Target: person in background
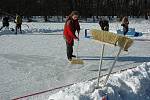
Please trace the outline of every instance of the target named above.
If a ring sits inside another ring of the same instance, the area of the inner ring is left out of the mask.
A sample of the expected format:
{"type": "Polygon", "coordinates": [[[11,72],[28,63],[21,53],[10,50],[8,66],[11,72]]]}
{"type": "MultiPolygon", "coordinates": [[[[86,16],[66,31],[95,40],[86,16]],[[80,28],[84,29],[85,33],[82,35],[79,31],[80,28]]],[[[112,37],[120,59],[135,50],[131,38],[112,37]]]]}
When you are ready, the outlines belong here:
{"type": "Polygon", "coordinates": [[[0,30],[4,28],[5,26],[8,30],[9,28],[9,18],[10,17],[6,16],[2,19],[2,28],[1,26],[0,30]]]}
{"type": "Polygon", "coordinates": [[[16,28],[16,33],[17,35],[17,30],[20,29],[20,33],[22,33],[21,27],[22,23],[22,19],[20,15],[16,14],[16,20],[15,18],[16,28]]]}
{"type": "Polygon", "coordinates": [[[76,57],[77,56],[73,55],[73,51],[74,39],[79,41],[79,37],[80,27],[78,20],[79,15],[78,11],[72,11],[70,15],[67,17],[64,27],[64,33],[63,34],[66,42],[67,52],[67,57],[70,62],[72,59],[72,57],[76,57]],[[75,35],[76,30],[78,32],[78,36],[75,35]]]}
{"type": "Polygon", "coordinates": [[[107,20],[109,20],[106,16],[102,16],[99,21],[99,24],[102,30],[105,31],[109,31],[109,21],[107,20]]]}
{"type": "Polygon", "coordinates": [[[129,23],[127,15],[126,17],[125,15],[122,19],[121,27],[122,25],[123,27],[123,31],[124,37],[126,35],[128,31],[128,27],[129,23]]]}

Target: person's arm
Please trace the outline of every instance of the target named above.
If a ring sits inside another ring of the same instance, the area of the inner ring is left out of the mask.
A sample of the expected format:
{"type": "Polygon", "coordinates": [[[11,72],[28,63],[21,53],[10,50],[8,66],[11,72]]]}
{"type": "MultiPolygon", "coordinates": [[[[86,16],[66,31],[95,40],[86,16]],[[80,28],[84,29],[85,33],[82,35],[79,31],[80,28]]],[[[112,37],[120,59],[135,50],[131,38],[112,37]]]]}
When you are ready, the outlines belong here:
{"type": "Polygon", "coordinates": [[[127,24],[129,24],[129,21],[127,19],[127,24]]]}
{"type": "Polygon", "coordinates": [[[125,25],[128,26],[129,22],[127,18],[126,18],[124,22],[125,25]]]}
{"type": "Polygon", "coordinates": [[[15,23],[17,23],[17,17],[16,15],[14,22],[15,23]]]}
{"type": "Polygon", "coordinates": [[[76,23],[76,27],[78,34],[79,37],[80,30],[80,26],[78,20],[77,19],[75,25],[76,23]]]}
{"type": "Polygon", "coordinates": [[[122,19],[121,26],[123,26],[124,28],[125,24],[125,18],[123,17],[122,19]]]}
{"type": "Polygon", "coordinates": [[[69,21],[68,20],[67,24],[66,28],[67,26],[68,35],[75,39],[79,39],[78,38],[73,32],[71,24],[71,21],[69,21]]]}

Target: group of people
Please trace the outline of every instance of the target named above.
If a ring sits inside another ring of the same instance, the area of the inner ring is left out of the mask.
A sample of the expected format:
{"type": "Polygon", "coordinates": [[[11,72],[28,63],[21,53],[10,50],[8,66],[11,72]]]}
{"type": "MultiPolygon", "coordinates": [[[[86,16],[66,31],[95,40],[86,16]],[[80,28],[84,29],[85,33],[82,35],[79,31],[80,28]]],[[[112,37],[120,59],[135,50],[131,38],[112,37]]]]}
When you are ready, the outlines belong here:
{"type": "MultiPolygon", "coordinates": [[[[106,16],[102,16],[100,19],[99,24],[102,30],[105,31],[109,31],[109,22],[107,17],[106,16]]],[[[125,36],[126,35],[128,31],[128,27],[129,23],[127,15],[126,17],[125,15],[122,19],[121,26],[123,26],[123,35],[125,36]]]]}
{"type": "MultiPolygon", "coordinates": [[[[70,15],[66,18],[66,21],[64,27],[64,33],[63,33],[66,43],[67,53],[67,57],[70,62],[72,59],[72,57],[76,57],[77,56],[73,55],[73,50],[74,40],[80,41],[79,40],[80,26],[78,20],[79,15],[78,11],[72,11],[70,15]],[[78,35],[78,37],[75,33],[77,30],[78,35]]],[[[104,16],[100,18],[99,24],[102,30],[105,31],[109,31],[109,23],[108,18],[107,18],[104,16]]],[[[123,33],[125,36],[128,31],[128,23],[129,25],[128,17],[126,16],[124,17],[123,17],[122,21],[121,26],[123,26],[123,33]]],[[[16,23],[16,28],[15,26],[16,32],[15,32],[17,35],[17,31],[19,28],[21,33],[22,32],[21,29],[22,19],[20,15],[16,14],[16,17],[14,22],[16,23]]],[[[0,29],[0,30],[5,27],[9,28],[9,16],[8,18],[7,16],[3,18],[2,24],[3,24],[1,28],[0,29]]]]}
{"type": "MultiPolygon", "coordinates": [[[[64,34],[63,32],[65,40],[66,41],[67,55],[68,60],[71,61],[72,59],[72,57],[76,57],[77,56],[73,55],[73,50],[74,40],[80,41],[79,40],[80,26],[78,20],[79,15],[78,11],[72,11],[71,13],[66,20],[64,27],[64,34]],[[76,33],[77,30],[78,36],[74,33],[76,33]]],[[[103,31],[109,31],[109,22],[107,18],[105,17],[101,17],[99,23],[100,26],[103,31]]],[[[128,23],[129,25],[128,17],[126,16],[124,17],[123,17],[122,21],[121,26],[123,26],[123,34],[126,35],[128,31],[128,23]]]]}
{"type": "MultiPolygon", "coordinates": [[[[16,14],[15,20],[14,21],[16,24],[15,30],[15,34],[17,34],[17,30],[19,29],[21,34],[22,32],[21,27],[22,23],[22,19],[20,15],[16,14]]],[[[8,30],[9,28],[9,18],[10,17],[6,16],[4,17],[3,17],[2,21],[2,25],[0,29],[1,31],[5,26],[8,30]]]]}

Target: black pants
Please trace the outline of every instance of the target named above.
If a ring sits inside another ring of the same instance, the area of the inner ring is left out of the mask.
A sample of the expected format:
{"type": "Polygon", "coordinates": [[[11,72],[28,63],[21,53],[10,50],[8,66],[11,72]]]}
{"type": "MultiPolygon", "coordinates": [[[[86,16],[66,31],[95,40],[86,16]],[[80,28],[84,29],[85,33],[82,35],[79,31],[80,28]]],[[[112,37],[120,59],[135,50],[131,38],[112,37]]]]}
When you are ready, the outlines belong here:
{"type": "Polygon", "coordinates": [[[21,26],[21,24],[16,24],[16,35],[17,33],[17,29],[20,29],[20,33],[22,33],[21,26]]]}
{"type": "Polygon", "coordinates": [[[73,49],[73,44],[68,44],[66,41],[67,53],[67,57],[68,59],[72,59],[73,49]]]}
{"type": "Polygon", "coordinates": [[[0,29],[1,31],[4,27],[3,25],[0,29]]]}
{"type": "Polygon", "coordinates": [[[125,27],[123,27],[123,31],[124,37],[126,35],[128,31],[128,27],[123,26],[125,27]]]}

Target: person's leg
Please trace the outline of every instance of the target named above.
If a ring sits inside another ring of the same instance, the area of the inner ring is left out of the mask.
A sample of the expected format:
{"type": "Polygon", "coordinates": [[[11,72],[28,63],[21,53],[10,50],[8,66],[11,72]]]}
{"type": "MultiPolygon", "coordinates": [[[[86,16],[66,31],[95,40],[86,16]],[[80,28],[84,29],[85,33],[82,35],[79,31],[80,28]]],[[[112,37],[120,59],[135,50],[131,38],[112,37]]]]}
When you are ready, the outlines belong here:
{"type": "Polygon", "coordinates": [[[72,55],[72,57],[77,57],[74,55],[72,55]]]}
{"type": "Polygon", "coordinates": [[[9,24],[8,22],[5,26],[8,31],[9,29],[9,24]]]}
{"type": "Polygon", "coordinates": [[[128,27],[123,27],[123,31],[124,37],[126,35],[128,31],[128,27]]]}
{"type": "Polygon", "coordinates": [[[67,50],[67,56],[68,60],[72,60],[73,47],[73,46],[69,44],[66,42],[67,50]]]}
{"type": "Polygon", "coordinates": [[[109,31],[109,26],[105,26],[104,29],[104,31],[109,31]]]}
{"type": "Polygon", "coordinates": [[[21,24],[19,25],[20,29],[20,33],[22,33],[21,26],[21,24]]]}
{"type": "Polygon", "coordinates": [[[7,27],[5,29],[9,30],[9,26],[8,25],[4,27],[7,27]]]}
{"type": "Polygon", "coordinates": [[[17,34],[17,30],[18,26],[17,24],[15,28],[16,28],[16,30],[15,34],[17,34]]]}
{"type": "Polygon", "coordinates": [[[4,26],[3,25],[0,29],[0,30],[3,29],[4,26]]]}
{"type": "Polygon", "coordinates": [[[73,49],[74,41],[73,40],[71,46],[72,44],[71,52],[71,57],[75,57],[77,56],[73,55],[73,49]]]}
{"type": "Polygon", "coordinates": [[[104,26],[101,26],[101,30],[104,30],[104,26]]]}
{"type": "Polygon", "coordinates": [[[72,59],[73,56],[73,44],[70,48],[70,55],[72,59]]]}

